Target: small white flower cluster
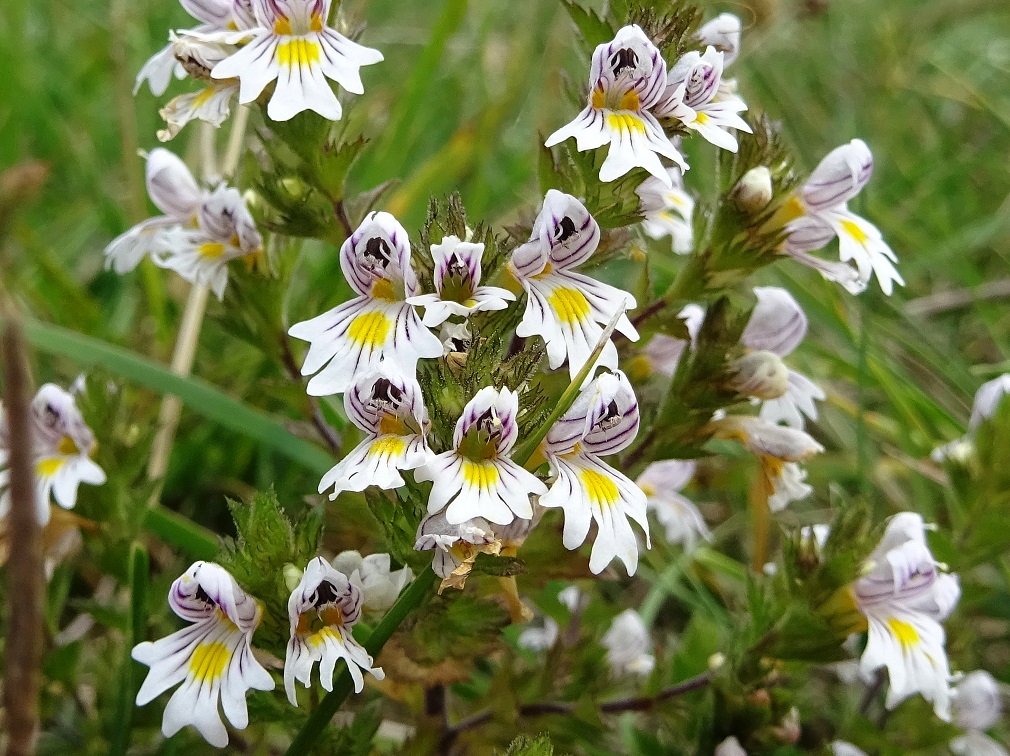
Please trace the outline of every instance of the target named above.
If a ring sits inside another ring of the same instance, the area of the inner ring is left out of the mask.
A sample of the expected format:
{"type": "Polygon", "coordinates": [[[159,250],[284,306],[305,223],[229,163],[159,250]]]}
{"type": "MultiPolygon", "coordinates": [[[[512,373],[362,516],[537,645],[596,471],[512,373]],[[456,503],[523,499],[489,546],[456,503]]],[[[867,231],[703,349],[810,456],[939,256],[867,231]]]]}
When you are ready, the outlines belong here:
{"type": "Polygon", "coordinates": [[[165,214],[141,222],[112,241],[105,250],[106,266],[121,275],[133,270],[148,256],[159,267],[173,270],[195,286],[208,286],[220,300],[223,296],[228,278],[228,263],[236,259],[251,259],[262,252],[262,238],[239,191],[223,182],[211,189],[201,188],[185,164],[169,150],[156,148],[147,156],[146,183],[151,201],[165,214]]]}
{"type": "MultiPolygon", "coordinates": [[[[225,747],[229,739],[220,711],[236,730],[248,726],[246,696],[249,690],[274,690],[275,681],[254,655],[251,642],[264,613],[259,601],[245,592],[224,568],[212,562],[196,562],[173,583],[167,599],[173,612],[191,625],[157,641],[140,643],[132,651],[133,658],[151,668],[137,695],[136,703],[143,706],[177,685],[163,713],[162,732],[167,738],[190,724],[213,746],[225,747]]],[[[284,665],[284,684],[290,704],[297,706],[296,680],[309,688],[312,669],[318,662],[320,683],[325,691],[332,690],[337,660],[344,659],[357,693],[364,689],[363,669],[380,681],[384,676],[382,669],[373,666],[372,656],[353,637],[353,628],[364,611],[386,611],[413,576],[408,568],[392,571],[388,554],[362,556],[356,552],[343,552],[330,563],[319,556],[309,562],[292,591],[288,602],[290,633],[284,665]]]]}
{"type": "MultiPolygon", "coordinates": [[[[550,431],[540,449],[554,476],[550,487],[510,458],[519,435],[519,394],[506,387],[485,386],[468,402],[455,426],[452,447],[437,453],[428,446],[429,418],[416,373],[418,360],[443,357],[443,342],[427,329],[438,326],[450,329],[448,358],[468,350],[466,321],[473,313],[506,309],[516,297],[508,290],[481,284],[484,245],[449,236],[432,247],[435,292],[419,294],[407,232],[389,213],[371,213],[343,244],[340,252],[341,270],[358,296],[321,315],[290,327],[289,334],[310,343],[301,372],[312,376],[307,391],[315,396],[343,393],[346,414],[366,438],[320,480],[319,492],[361,491],[370,485],[391,490],[405,485],[401,472],[413,469],[416,481],[432,481],[427,517],[418,526],[416,549],[436,551],[432,566],[446,585],[461,587],[478,552],[499,553],[504,544],[521,543],[535,523],[532,495],[542,507],[561,507],[565,512],[565,546],[575,550],[586,540],[592,520],[598,527],[590,568],[598,574],[616,555],[633,574],[638,564],[638,542],[627,519],[638,521],[648,537],[645,496],[633,482],[600,459],[627,448],[639,431],[638,404],[629,381],[617,369],[617,348],[608,341],[594,367],[611,370],[587,381],[578,399],[550,431]]],[[[582,370],[611,320],[630,339],[638,336],[624,312],[636,303],[631,295],[573,270],[595,253],[600,237],[599,225],[576,198],[553,190],[548,192],[529,241],[515,249],[507,270],[527,292],[527,306],[516,335],[545,339],[550,368],[560,368],[567,360],[572,378],[582,370]]]]}
{"type": "Polygon", "coordinates": [[[42,526],[49,522],[51,500],[65,509],[72,509],[76,504],[79,484],[102,485],[106,480],[105,473],[91,458],[97,447],[93,432],[86,423],[71,394],[52,384],[45,384],[39,390],[29,406],[30,436],[28,440],[12,438],[2,405],[0,405],[0,517],[6,517],[11,505],[9,457],[12,444],[26,444],[31,450],[35,480],[35,502],[37,518],[42,526]]]}
{"type": "Polygon", "coordinates": [[[157,135],[163,142],[172,138],[189,122],[198,118],[219,127],[228,117],[236,94],[241,105],[255,101],[270,84],[276,82],[265,113],[274,121],[285,121],[308,109],[330,120],[340,120],[343,108],[327,80],[335,81],[348,92],[361,94],[364,90],[358,69],[383,60],[382,53],[349,40],[329,25],[332,0],[180,0],[182,6],[201,24],[191,29],[170,32],[168,45],[149,59],[139,74],[135,91],[146,81],[156,97],[165,93],[173,75],[180,79],[188,75],[203,85],[200,90],[173,98],[161,112],[167,127],[157,135]]]}

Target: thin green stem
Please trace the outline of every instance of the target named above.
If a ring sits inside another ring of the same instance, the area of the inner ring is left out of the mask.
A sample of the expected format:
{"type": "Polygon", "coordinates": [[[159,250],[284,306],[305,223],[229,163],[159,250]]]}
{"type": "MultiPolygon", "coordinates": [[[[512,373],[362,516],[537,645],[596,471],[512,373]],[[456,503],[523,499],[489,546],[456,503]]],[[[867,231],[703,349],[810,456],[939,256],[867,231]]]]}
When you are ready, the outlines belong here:
{"type": "MultiPolygon", "coordinates": [[[[406,589],[363,643],[364,648],[373,658],[377,656],[385,644],[400,625],[432,595],[438,576],[431,570],[424,570],[406,589]]],[[[353,689],[353,683],[345,666],[334,683],[333,690],[321,700],[291,744],[286,752],[287,756],[304,756],[322,732],[353,689]]]]}
{"type": "Polygon", "coordinates": [[[140,544],[134,544],[131,553],[129,567],[129,581],[131,588],[131,601],[126,642],[120,675],[120,687],[117,700],[117,712],[113,725],[113,731],[109,751],[112,756],[126,755],[129,745],[135,689],[134,667],[137,663],[131,658],[131,649],[144,640],[146,624],[146,613],[149,561],[147,552],[140,544]]]}

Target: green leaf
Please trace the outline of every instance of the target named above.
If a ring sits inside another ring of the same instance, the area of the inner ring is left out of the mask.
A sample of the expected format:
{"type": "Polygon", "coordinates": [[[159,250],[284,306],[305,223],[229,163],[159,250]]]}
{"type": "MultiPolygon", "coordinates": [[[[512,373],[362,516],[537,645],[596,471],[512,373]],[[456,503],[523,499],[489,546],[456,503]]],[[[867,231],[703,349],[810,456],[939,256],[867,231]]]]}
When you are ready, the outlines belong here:
{"type": "Polygon", "coordinates": [[[571,0],[564,0],[563,4],[569,15],[581,33],[581,35],[589,49],[593,49],[598,45],[608,42],[614,38],[615,31],[608,21],[598,15],[593,11],[587,11],[571,0]]]}
{"type": "Polygon", "coordinates": [[[540,734],[536,738],[532,739],[522,736],[515,739],[510,745],[504,756],[553,756],[554,749],[548,734],[540,734]]]}
{"type": "Polygon", "coordinates": [[[97,339],[62,328],[28,319],[25,323],[26,338],[35,348],[42,352],[68,357],[84,367],[100,365],[128,380],[147,387],[161,394],[174,394],[190,409],[227,428],[257,441],[310,470],[322,474],[332,466],[334,460],[320,448],[292,434],[278,421],[240,401],[233,398],[201,379],[176,375],[167,368],[133,352],[97,339]]]}

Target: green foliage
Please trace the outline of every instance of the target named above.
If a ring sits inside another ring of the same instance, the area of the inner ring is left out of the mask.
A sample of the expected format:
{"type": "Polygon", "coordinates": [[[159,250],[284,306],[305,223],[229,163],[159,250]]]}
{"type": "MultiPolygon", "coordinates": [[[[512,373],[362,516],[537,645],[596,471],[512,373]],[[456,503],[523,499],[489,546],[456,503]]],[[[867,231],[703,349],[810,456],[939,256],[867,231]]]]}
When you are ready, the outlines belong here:
{"type": "Polygon", "coordinates": [[[318,508],[305,511],[294,520],[282,507],[275,493],[271,490],[265,493],[258,493],[248,502],[228,501],[235,524],[236,538],[227,542],[217,561],[230,572],[244,589],[264,604],[263,622],[257,633],[257,640],[281,657],[290,632],[287,608],[290,589],[285,583],[285,567],[291,564],[301,570],[317,554],[321,535],[322,513],[318,508]]]}
{"type": "Polygon", "coordinates": [[[504,753],[504,756],[554,756],[554,749],[550,737],[546,734],[541,734],[533,738],[529,738],[522,736],[515,739],[504,753]]]}

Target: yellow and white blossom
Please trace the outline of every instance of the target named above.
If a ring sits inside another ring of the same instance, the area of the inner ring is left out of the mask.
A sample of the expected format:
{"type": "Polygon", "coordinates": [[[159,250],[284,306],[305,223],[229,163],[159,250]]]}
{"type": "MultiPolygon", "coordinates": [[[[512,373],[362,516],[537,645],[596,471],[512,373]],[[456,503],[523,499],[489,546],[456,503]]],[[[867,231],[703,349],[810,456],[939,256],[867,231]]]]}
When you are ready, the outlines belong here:
{"type": "Polygon", "coordinates": [[[246,694],[251,689],[267,691],[274,689],[274,680],[254,657],[250,645],[252,636],[261,620],[262,610],[257,600],[243,591],[228,572],[216,564],[202,561],[195,563],[173,583],[168,596],[169,604],[175,614],[193,624],[155,642],[143,642],[134,647],[131,657],[151,668],[136,698],[137,705],[144,705],[179,684],[166,706],[161,731],[168,738],[187,725],[193,725],[211,746],[224,747],[228,742],[228,734],[220,716],[219,705],[232,726],[241,730],[248,725],[246,694]]]}
{"type": "Polygon", "coordinates": [[[425,310],[423,321],[426,326],[433,327],[441,325],[451,317],[456,316],[465,318],[476,312],[501,310],[508,307],[508,303],[515,300],[515,295],[507,290],[497,287],[480,285],[482,272],[481,265],[485,244],[460,241],[458,237],[450,235],[445,237],[440,244],[430,246],[434,267],[433,277],[436,293],[410,297],[407,301],[414,306],[423,306],[425,310]]]}
{"type": "Polygon", "coordinates": [[[921,515],[904,511],[890,519],[880,543],[867,559],[864,574],[852,588],[857,607],[867,618],[869,626],[867,644],[860,661],[860,670],[865,679],[871,679],[877,668],[886,667],[890,683],[885,705],[892,709],[907,698],[917,693],[930,701],[939,717],[949,722],[951,714],[951,675],[945,648],[945,633],[940,623],[952,610],[959,596],[955,578],[948,576],[943,580],[926,542],[925,527],[921,515]]]}
{"type": "Polygon", "coordinates": [[[8,468],[10,445],[24,443],[31,449],[35,480],[35,502],[37,519],[42,526],[49,522],[51,499],[64,509],[72,509],[76,504],[79,484],[102,485],[106,480],[105,472],[90,458],[97,446],[94,436],[77,407],[73,396],[54,384],[45,384],[38,390],[29,407],[30,439],[12,439],[2,406],[0,406],[0,517],[5,517],[11,506],[9,486],[10,472],[8,468]]]}
{"type": "Polygon", "coordinates": [[[158,139],[163,142],[171,140],[192,120],[201,120],[219,128],[230,115],[232,101],[238,93],[239,84],[237,79],[215,80],[211,78],[211,71],[217,63],[234,53],[235,48],[230,45],[207,41],[186,35],[180,36],[172,32],[170,38],[174,56],[192,78],[202,84],[199,90],[179,95],[172,99],[159,111],[166,124],[165,128],[157,132],[158,139]]]}
{"type": "Polygon", "coordinates": [[[303,375],[314,375],[306,387],[309,395],[322,396],[344,393],[355,376],[377,367],[384,361],[395,363],[405,375],[414,376],[418,359],[441,357],[443,352],[441,341],[425,327],[413,307],[406,300],[417,293],[417,280],[411,264],[410,247],[407,232],[393,216],[385,212],[371,212],[341,246],[340,263],[344,276],[358,296],[312,319],[295,324],[289,330],[289,335],[311,343],[301,370],[303,375]]]}
{"type": "Polygon", "coordinates": [[[694,478],[697,464],[690,460],[665,460],[651,463],[636,480],[636,484],[646,496],[648,509],[653,512],[665,529],[667,541],[672,544],[682,544],[686,551],[694,551],[699,539],[711,542],[712,535],[704,519],[695,504],[679,492],[694,478]]]}
{"type": "Polygon", "coordinates": [[[592,57],[589,100],[586,107],[572,122],[553,133],[544,144],[549,147],[575,136],[578,151],[591,150],[609,144],[610,148],[599,174],[601,182],[613,181],[637,167],[643,168],[668,186],[671,180],[660,158],[665,156],[685,172],[688,167],[679,151],[666,135],[658,121],[650,110],[663,96],[666,79],[666,65],[661,53],[636,24],[621,28],[611,42],[597,46],[592,57]]]}
{"type": "Polygon", "coordinates": [[[433,481],[428,503],[428,514],[433,515],[444,509],[446,522],[457,525],[478,517],[499,525],[508,525],[516,517],[529,520],[534,517],[529,495],[542,495],[548,490],[541,480],[511,460],[510,453],[518,437],[518,394],[504,388],[485,387],[480,390],[464,408],[454,430],[453,449],[438,455],[414,472],[416,481],[433,481]]]}
{"type": "Polygon", "coordinates": [[[135,268],[145,256],[150,255],[157,266],[174,270],[193,285],[206,285],[221,299],[228,280],[228,262],[262,252],[262,239],[242,196],[237,189],[222,183],[212,190],[201,188],[183,162],[168,150],[157,148],[148,155],[146,177],[148,192],[153,202],[165,215],[146,220],[113,240],[105,250],[106,266],[122,274],[135,268]]]}
{"type": "Polygon", "coordinates": [[[775,221],[784,224],[788,235],[784,244],[783,253],[817,269],[828,279],[837,281],[854,293],[862,292],[874,274],[884,294],[891,295],[894,284],[905,285],[895,266],[897,258],[874,225],[849,210],[846,203],[856,196],[869,181],[873,170],[873,157],[867,145],[858,138],[849,143],[838,147],[825,157],[798,191],[794,193],[778,212],[775,221]],[[838,269],[837,265],[821,261],[808,254],[824,247],[837,236],[839,240],[840,261],[847,266],[855,265],[855,276],[838,269]]]}
{"type": "Polygon", "coordinates": [[[549,431],[542,446],[555,478],[548,493],[540,498],[540,506],[561,508],[565,515],[563,542],[566,548],[574,550],[583,544],[589,533],[591,521],[596,521],[597,533],[590,557],[590,570],[595,574],[601,573],[615,557],[622,560],[630,576],[635,573],[638,563],[638,542],[629,520],[637,522],[646,535],[646,548],[651,547],[645,494],[635,483],[599,458],[624,450],[636,437],[640,423],[638,403],[630,383],[622,372],[601,374],[584,389],[571,407],[549,431]]]}
{"type": "Polygon", "coordinates": [[[321,557],[317,557],[309,562],[298,584],[289,597],[288,610],[290,625],[290,636],[286,651],[284,670],[285,689],[290,703],[297,706],[295,680],[309,688],[313,666],[318,662],[320,683],[325,691],[332,691],[336,662],[343,658],[353,681],[355,692],[360,693],[365,685],[362,670],[370,673],[378,680],[384,679],[383,669],[372,666],[373,659],[353,637],[352,629],[360,618],[364,597],[361,590],[321,557]]]}
{"type": "Polygon", "coordinates": [[[348,580],[362,591],[363,597],[362,609],[371,612],[380,612],[388,610],[395,602],[400,593],[413,578],[413,574],[409,567],[404,567],[398,570],[392,570],[390,555],[386,553],[369,554],[363,557],[358,551],[343,551],[330,561],[333,568],[347,576],[348,580]]]}
{"type": "Polygon", "coordinates": [[[635,190],[640,199],[640,211],[644,216],[641,227],[650,238],[659,239],[669,236],[672,241],[672,250],[677,254],[689,254],[693,248],[693,215],[695,202],[692,196],[684,189],[682,172],[677,168],[668,169],[670,183],[652,176],[643,181],[635,190]]]}
{"type": "Polygon", "coordinates": [[[319,484],[320,494],[331,488],[330,498],[335,500],[341,491],[361,491],[370,486],[386,489],[396,489],[406,484],[399,471],[416,469],[432,456],[425,441],[430,424],[420,388],[414,376],[405,374],[394,362],[383,362],[375,369],[360,375],[344,394],[344,406],[347,417],[366,434],[365,439],[324,475],[319,484]]]}
{"type": "MultiPolygon", "coordinates": [[[[574,378],[585,364],[610,321],[622,311],[636,307],[636,301],[631,294],[573,270],[589,259],[596,249],[600,238],[599,226],[584,206],[574,197],[555,190],[549,190],[533,227],[530,240],[514,251],[508,268],[522,284],[527,294],[527,306],[516,332],[521,337],[541,336],[546,344],[550,368],[557,369],[568,359],[570,376],[574,378]]],[[[617,351],[612,342],[608,342],[594,367],[617,368],[617,351]]],[[[638,333],[626,315],[621,315],[615,329],[634,341],[638,339],[638,333]]]]}
{"type": "Polygon", "coordinates": [[[356,94],[364,93],[359,68],[384,60],[380,52],[353,42],[327,25],[332,0],[252,0],[255,25],[246,30],[217,36],[222,41],[244,44],[237,52],[216,65],[212,72],[213,79],[240,79],[239,102],[245,104],[255,101],[270,82],[277,82],[267,106],[267,115],[274,121],[285,121],[306,110],[311,110],[330,120],[340,120],[343,110],[328,80],[334,81],[347,91],[356,94]]]}

